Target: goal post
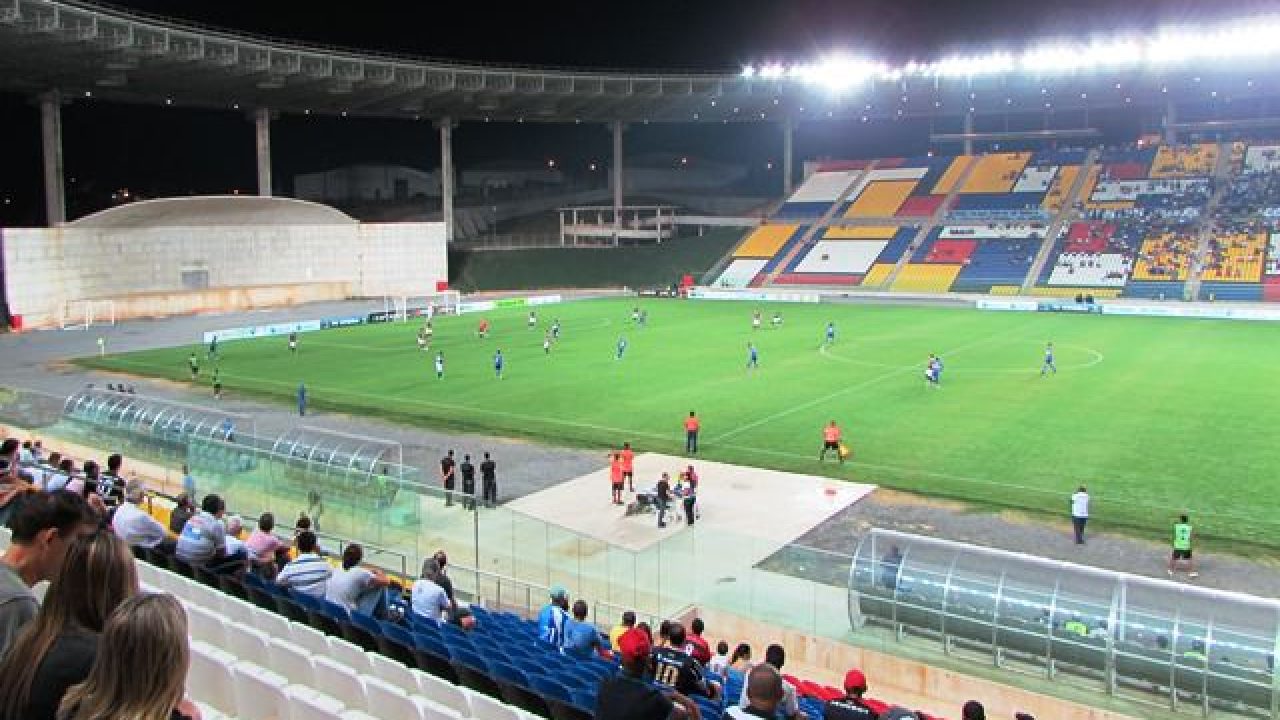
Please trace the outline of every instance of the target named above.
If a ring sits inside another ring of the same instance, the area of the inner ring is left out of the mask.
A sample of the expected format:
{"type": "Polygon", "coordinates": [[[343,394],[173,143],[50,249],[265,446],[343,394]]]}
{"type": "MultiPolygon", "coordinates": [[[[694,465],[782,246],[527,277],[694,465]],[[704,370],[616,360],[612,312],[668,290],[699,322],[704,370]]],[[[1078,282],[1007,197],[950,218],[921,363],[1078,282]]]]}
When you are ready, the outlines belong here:
{"type": "Polygon", "coordinates": [[[421,318],[428,319],[436,315],[457,315],[460,301],[460,293],[455,290],[444,290],[420,295],[408,295],[400,296],[397,311],[397,316],[400,321],[406,321],[412,318],[421,318]]]}
{"type": "Polygon", "coordinates": [[[59,328],[64,329],[88,329],[96,325],[116,325],[116,309],[114,300],[69,300],[63,302],[59,308],[59,328]]]}

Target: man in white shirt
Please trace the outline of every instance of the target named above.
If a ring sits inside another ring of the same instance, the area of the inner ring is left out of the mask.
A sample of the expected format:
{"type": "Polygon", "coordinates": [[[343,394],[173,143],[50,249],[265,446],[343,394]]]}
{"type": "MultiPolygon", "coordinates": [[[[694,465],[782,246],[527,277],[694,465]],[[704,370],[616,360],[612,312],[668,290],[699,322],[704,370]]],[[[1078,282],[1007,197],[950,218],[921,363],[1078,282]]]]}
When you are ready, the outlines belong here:
{"type": "Polygon", "coordinates": [[[386,589],[390,584],[390,578],[380,569],[361,566],[363,558],[362,546],[353,542],[344,549],[342,563],[343,569],[333,573],[328,582],[326,592],[326,599],[342,605],[352,611],[358,611],[377,618],[387,617],[388,603],[386,589]]]}
{"type": "Polygon", "coordinates": [[[284,566],[276,578],[277,585],[319,598],[325,598],[328,581],[332,573],[330,566],[317,552],[317,539],[315,534],[307,529],[297,535],[295,542],[298,553],[297,557],[284,566]]]}
{"type": "Polygon", "coordinates": [[[112,520],[112,531],[131,546],[138,547],[154,548],[165,542],[167,535],[165,527],[151,516],[140,506],[145,497],[145,489],[141,484],[131,483],[126,490],[126,503],[117,510],[112,520]]]}
{"type": "Polygon", "coordinates": [[[1089,515],[1089,496],[1085,486],[1081,485],[1071,497],[1071,513],[1076,545],[1084,545],[1084,531],[1089,515]]]}
{"type": "Polygon", "coordinates": [[[441,586],[432,580],[439,575],[439,564],[433,559],[424,563],[422,577],[414,584],[411,594],[411,609],[418,616],[440,622],[447,622],[449,613],[452,609],[452,603],[441,586]]]}

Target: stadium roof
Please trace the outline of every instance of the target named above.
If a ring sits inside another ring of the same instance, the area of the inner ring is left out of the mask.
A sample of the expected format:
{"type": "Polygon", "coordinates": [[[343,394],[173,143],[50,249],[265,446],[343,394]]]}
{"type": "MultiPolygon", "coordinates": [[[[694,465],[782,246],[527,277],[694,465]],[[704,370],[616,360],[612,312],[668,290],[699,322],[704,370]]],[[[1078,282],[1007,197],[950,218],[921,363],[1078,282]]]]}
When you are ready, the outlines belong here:
{"type": "Polygon", "coordinates": [[[263,107],[285,113],[530,122],[612,121],[747,122],[833,118],[947,116],[1078,110],[1132,106],[1163,107],[1166,100],[1221,102],[1280,96],[1280,72],[1267,56],[1244,57],[1225,62],[1174,63],[1156,68],[1132,66],[1063,73],[1006,72],[989,74],[871,78],[837,95],[782,75],[649,73],[485,65],[380,54],[374,51],[330,48],[209,28],[82,3],[53,0],[0,0],[0,89],[31,93],[55,89],[67,94],[128,102],[236,109],[263,107]]]}

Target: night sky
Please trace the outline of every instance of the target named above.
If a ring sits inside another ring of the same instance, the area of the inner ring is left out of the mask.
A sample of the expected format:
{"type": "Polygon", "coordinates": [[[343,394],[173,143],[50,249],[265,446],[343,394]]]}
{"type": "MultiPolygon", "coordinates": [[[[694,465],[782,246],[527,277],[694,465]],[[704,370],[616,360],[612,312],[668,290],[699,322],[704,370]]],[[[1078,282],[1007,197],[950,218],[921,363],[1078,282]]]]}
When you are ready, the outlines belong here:
{"type": "MultiPolygon", "coordinates": [[[[735,71],[745,62],[805,60],[831,50],[848,50],[896,61],[933,58],[952,52],[1019,48],[1021,38],[1083,37],[1098,32],[1144,31],[1161,22],[1192,22],[1275,9],[1275,3],[1221,0],[1067,0],[816,0],[740,1],[684,0],[495,3],[367,0],[332,5],[300,0],[116,0],[113,5],[213,26],[315,43],[462,60],[583,67],[735,71]]],[[[105,206],[112,190],[125,186],[149,196],[254,190],[252,126],[242,114],[78,101],[63,108],[63,126],[69,214],[73,218],[105,206]]],[[[428,122],[286,117],[273,124],[274,171],[278,187],[294,174],[358,162],[385,162],[431,169],[438,164],[438,141],[428,122]]],[[[583,126],[489,126],[465,124],[455,134],[456,164],[502,159],[538,162],[553,158],[568,171],[608,157],[609,139],[603,128],[583,126]]],[[[0,94],[0,132],[13,140],[0,163],[0,225],[43,224],[38,114],[27,98],[0,94]]],[[[666,150],[763,166],[781,152],[773,126],[712,127],[643,127],[627,133],[627,153],[666,150]]],[[[841,128],[805,127],[797,139],[798,157],[867,155],[891,142],[903,144],[901,152],[917,152],[929,128],[901,126],[853,135],[841,128]]]]}

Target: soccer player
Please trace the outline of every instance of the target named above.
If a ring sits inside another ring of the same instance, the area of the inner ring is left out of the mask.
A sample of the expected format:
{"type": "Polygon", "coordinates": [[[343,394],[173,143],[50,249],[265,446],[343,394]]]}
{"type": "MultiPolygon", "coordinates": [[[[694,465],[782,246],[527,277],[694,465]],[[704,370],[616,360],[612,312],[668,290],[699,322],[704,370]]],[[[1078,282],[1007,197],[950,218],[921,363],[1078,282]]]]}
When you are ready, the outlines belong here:
{"type": "Polygon", "coordinates": [[[219,400],[222,396],[222,386],[220,378],[220,370],[215,366],[212,378],[212,383],[214,398],[219,400]]]}
{"type": "Polygon", "coordinates": [[[935,353],[932,356],[934,383],[936,387],[940,388],[940,383],[941,373],[944,368],[943,362],[939,354],[935,353]]]}
{"type": "Polygon", "coordinates": [[[612,497],[612,503],[616,505],[623,505],[622,495],[624,486],[622,462],[620,453],[611,453],[609,457],[610,464],[609,468],[612,497]]]}
{"type": "Polygon", "coordinates": [[[189,357],[188,362],[191,375],[191,379],[194,383],[198,378],[199,370],[198,360],[196,355],[193,351],[189,357]]]}
{"type": "Polygon", "coordinates": [[[1045,349],[1044,359],[1040,373],[1042,377],[1051,370],[1055,375],[1057,370],[1054,358],[1054,350],[1052,342],[1048,342],[1045,349]]]}
{"type": "Polygon", "coordinates": [[[823,446],[819,458],[820,462],[825,460],[825,455],[828,450],[834,451],[841,464],[845,461],[840,451],[841,432],[835,420],[831,420],[827,426],[823,429],[823,446]]]}
{"type": "Polygon", "coordinates": [[[700,429],[700,421],[694,411],[689,411],[688,417],[684,420],[684,426],[686,433],[686,453],[693,454],[697,454],[698,444],[698,436],[700,429]]]}
{"type": "Polygon", "coordinates": [[[634,324],[639,324],[640,313],[639,306],[634,306],[631,315],[631,319],[634,324]]]}
{"type": "Polygon", "coordinates": [[[630,446],[629,442],[624,442],[623,447],[619,455],[621,461],[622,475],[622,479],[626,482],[628,492],[634,492],[633,480],[634,472],[634,453],[630,446]]]}
{"type": "Polygon", "coordinates": [[[433,336],[433,332],[434,332],[432,323],[429,319],[425,324],[423,330],[428,343],[428,345],[433,336]]]}
{"type": "Polygon", "coordinates": [[[487,338],[487,336],[490,326],[489,320],[486,318],[482,318],[479,322],[477,330],[478,336],[482,339],[487,338]]]}
{"type": "Polygon", "coordinates": [[[553,340],[558,340],[560,335],[561,326],[559,321],[557,317],[553,322],[551,329],[552,336],[553,340]]]}
{"type": "Polygon", "coordinates": [[[940,388],[939,382],[939,366],[935,355],[930,354],[928,358],[924,372],[926,384],[926,388],[932,387],[936,388],[940,388]]]}
{"type": "Polygon", "coordinates": [[[445,371],[445,361],[442,352],[437,352],[434,363],[436,375],[438,379],[442,379],[445,371]]]}
{"type": "Polygon", "coordinates": [[[834,323],[835,322],[829,321],[826,326],[825,331],[825,344],[829,346],[834,344],[836,335],[836,331],[834,323]]]}
{"type": "Polygon", "coordinates": [[[620,361],[623,357],[627,348],[627,341],[625,336],[620,336],[617,342],[616,349],[616,359],[620,361]]]}
{"type": "Polygon", "coordinates": [[[307,391],[304,383],[300,383],[297,390],[297,403],[299,416],[305,416],[307,403],[307,391]]]}
{"type": "Polygon", "coordinates": [[[748,357],[746,366],[747,370],[758,369],[758,352],[756,347],[753,343],[749,342],[747,343],[748,357]]]}
{"type": "Polygon", "coordinates": [[[640,313],[639,320],[639,326],[647,326],[647,318],[648,316],[647,309],[642,309],[640,313]]]}
{"type": "Polygon", "coordinates": [[[781,314],[779,312],[775,312],[772,317],[771,324],[774,329],[777,329],[781,328],[783,321],[781,314]]]}
{"type": "Polygon", "coordinates": [[[527,327],[530,329],[534,329],[537,324],[537,320],[536,311],[530,310],[527,321],[527,327]]]}
{"type": "Polygon", "coordinates": [[[428,351],[427,340],[424,329],[420,328],[417,334],[416,340],[419,351],[428,351]]]}
{"type": "Polygon", "coordinates": [[[297,333],[295,332],[291,332],[288,339],[288,346],[291,353],[296,355],[298,346],[297,333]]]}
{"type": "Polygon", "coordinates": [[[1188,578],[1194,578],[1198,577],[1192,551],[1193,528],[1189,521],[1188,515],[1184,513],[1173,527],[1172,542],[1172,550],[1167,570],[1168,575],[1173,576],[1179,562],[1184,560],[1188,563],[1189,569],[1188,578]]]}
{"type": "Polygon", "coordinates": [[[217,343],[218,345],[218,339],[216,335],[212,335],[208,350],[208,357],[212,359],[216,357],[218,352],[217,343]]]}
{"type": "Polygon", "coordinates": [[[542,346],[544,351],[544,354],[549,355],[550,350],[552,342],[552,337],[550,333],[544,333],[544,337],[542,346]]]}
{"type": "Polygon", "coordinates": [[[761,311],[757,309],[753,312],[752,319],[752,329],[757,331],[760,327],[761,323],[761,311]]]}
{"type": "Polygon", "coordinates": [[[498,349],[495,354],[493,362],[495,374],[498,379],[503,379],[504,358],[501,349],[498,349]]]}

